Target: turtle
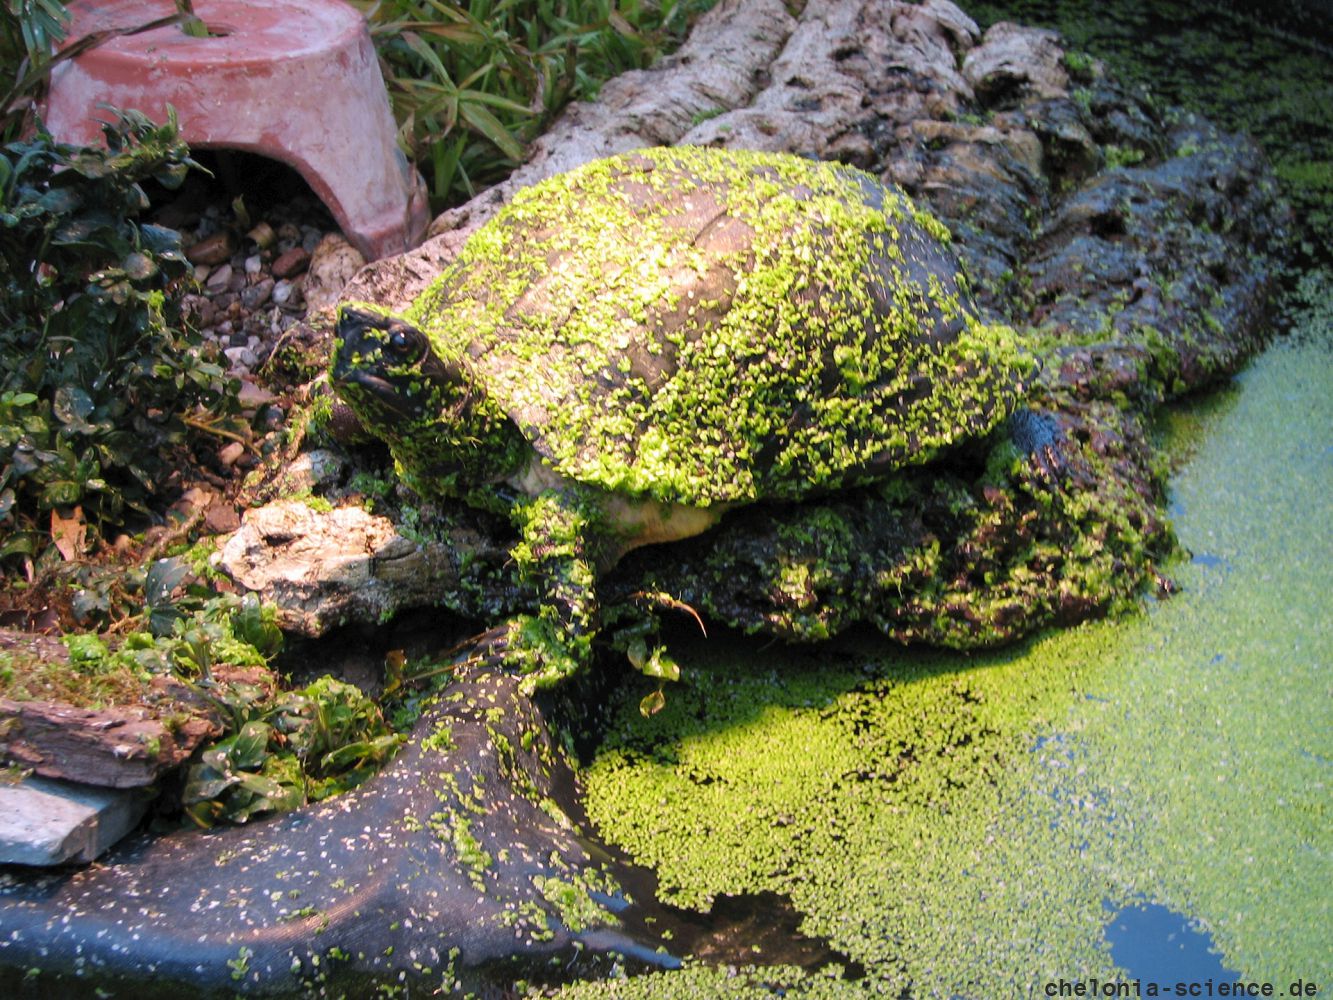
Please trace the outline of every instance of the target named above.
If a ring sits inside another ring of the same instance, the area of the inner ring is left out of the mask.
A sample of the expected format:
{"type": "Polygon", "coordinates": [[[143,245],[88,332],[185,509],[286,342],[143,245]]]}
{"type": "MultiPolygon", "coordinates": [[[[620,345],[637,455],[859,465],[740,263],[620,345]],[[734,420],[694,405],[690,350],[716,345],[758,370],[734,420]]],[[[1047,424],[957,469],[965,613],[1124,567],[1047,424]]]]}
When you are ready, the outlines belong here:
{"type": "MultiPolygon", "coordinates": [[[[331,376],[339,394],[371,434],[387,442],[399,473],[416,492],[506,513],[519,529],[513,563],[540,596],[540,608],[507,627],[504,656],[542,681],[558,678],[586,663],[599,626],[596,581],[630,549],[699,535],[740,504],[799,502],[876,480],[989,432],[1015,409],[1034,368],[1012,327],[983,319],[971,302],[945,227],[901,191],[854,167],[787,154],[685,146],[641,149],[593,161],[525,188],[469,238],[454,261],[399,315],[366,301],[344,303],[338,312],[331,376]]],[[[647,672],[670,676],[659,648],[632,658],[647,672]]]]}

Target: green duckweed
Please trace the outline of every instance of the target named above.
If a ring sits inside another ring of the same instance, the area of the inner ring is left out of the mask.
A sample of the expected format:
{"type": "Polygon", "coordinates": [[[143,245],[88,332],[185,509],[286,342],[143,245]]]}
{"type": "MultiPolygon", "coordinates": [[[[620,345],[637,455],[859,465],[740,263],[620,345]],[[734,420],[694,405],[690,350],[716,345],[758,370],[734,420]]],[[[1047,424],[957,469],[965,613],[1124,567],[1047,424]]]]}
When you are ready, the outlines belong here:
{"type": "Polygon", "coordinates": [[[1279,342],[1232,386],[1166,421],[1173,452],[1185,456],[1172,485],[1172,511],[1187,558],[1170,569],[1180,593],[1124,620],[1090,624],[986,656],[903,653],[867,636],[783,654],[717,639],[676,649],[687,678],[657,717],[644,720],[630,691],[585,776],[589,813],[603,835],[658,871],[667,900],[703,910],[719,895],[771,891],[787,894],[804,917],[803,928],[865,968],[861,979],[760,967],[735,976],[697,965],[636,980],[569,987],[566,997],[771,996],[777,983],[791,996],[1032,996],[1060,977],[1130,978],[1112,959],[1104,930],[1115,911],[1150,902],[1187,916],[1210,936],[1224,966],[1248,980],[1328,982],[1332,838],[1329,833],[1327,776],[1333,741],[1327,710],[1333,641],[1326,626],[1333,571],[1327,428],[1333,425],[1333,331],[1326,311],[1306,314],[1303,333],[1279,342]]]}

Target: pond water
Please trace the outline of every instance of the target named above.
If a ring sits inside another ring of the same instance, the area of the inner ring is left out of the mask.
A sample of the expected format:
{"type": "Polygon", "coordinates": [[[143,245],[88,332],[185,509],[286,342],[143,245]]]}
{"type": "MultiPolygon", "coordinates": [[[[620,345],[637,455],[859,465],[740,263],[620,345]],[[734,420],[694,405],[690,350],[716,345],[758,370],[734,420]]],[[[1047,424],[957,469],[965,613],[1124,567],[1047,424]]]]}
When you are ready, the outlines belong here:
{"type": "Polygon", "coordinates": [[[603,837],[658,873],[664,900],[714,914],[774,905],[837,959],[812,972],[767,940],[725,968],[699,963],[637,979],[568,987],[566,997],[830,996],[1001,997],[1025,995],[1228,996],[1272,984],[1272,995],[1324,995],[1333,989],[1333,839],[1328,818],[1333,747],[1329,668],[1333,663],[1333,302],[1329,108],[1333,103],[1328,48],[1316,38],[1247,29],[1246,23],[1176,3],[1076,4],[1046,2],[986,6],[979,17],[1051,24],[1173,101],[1192,101],[1230,126],[1259,129],[1298,210],[1302,290],[1278,322],[1274,344],[1231,383],[1164,414],[1159,433],[1175,464],[1169,502],[1182,556],[1163,570],[1178,592],[1118,621],[1091,623],[986,656],[906,652],[866,634],[805,650],[766,648],[738,639],[672,640],[687,675],[660,715],[645,721],[628,693],[585,771],[588,811],[603,837]]]}
{"type": "Polygon", "coordinates": [[[1328,885],[1333,884],[1333,841],[1327,820],[1333,729],[1329,724],[1329,594],[1333,592],[1333,446],[1333,310],[1312,310],[1228,387],[1169,414],[1162,432],[1181,464],[1172,481],[1171,510],[1185,556],[1167,570],[1180,592],[1125,620],[1092,623],[984,657],[895,651],[869,635],[806,651],[758,650],[741,640],[699,642],[682,651],[688,677],[661,715],[645,721],[629,696],[586,772],[589,811],[603,835],[658,871],[667,900],[702,909],[719,897],[762,892],[783,893],[804,917],[801,928],[856,964],[855,973],[763,969],[730,978],[700,966],[626,983],[573,988],[568,995],[743,995],[761,984],[782,984],[794,995],[1013,996],[1082,981],[1175,995],[1176,983],[1272,982],[1279,997],[1295,979],[1333,989],[1328,885]]]}

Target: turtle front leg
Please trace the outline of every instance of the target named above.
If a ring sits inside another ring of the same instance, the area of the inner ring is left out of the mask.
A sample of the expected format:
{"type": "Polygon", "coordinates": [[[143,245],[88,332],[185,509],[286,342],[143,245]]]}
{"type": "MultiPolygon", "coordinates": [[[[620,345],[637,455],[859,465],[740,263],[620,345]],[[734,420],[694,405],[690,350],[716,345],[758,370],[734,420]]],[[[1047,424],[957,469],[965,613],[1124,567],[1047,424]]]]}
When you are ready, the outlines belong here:
{"type": "Polygon", "coordinates": [[[515,507],[522,538],[512,551],[521,581],[535,588],[542,605],[536,615],[522,616],[510,623],[503,656],[506,665],[530,677],[533,687],[551,684],[577,671],[590,660],[592,640],[599,626],[596,593],[596,553],[591,551],[601,540],[600,522],[604,516],[599,498],[591,490],[572,485],[545,491],[515,507]]]}

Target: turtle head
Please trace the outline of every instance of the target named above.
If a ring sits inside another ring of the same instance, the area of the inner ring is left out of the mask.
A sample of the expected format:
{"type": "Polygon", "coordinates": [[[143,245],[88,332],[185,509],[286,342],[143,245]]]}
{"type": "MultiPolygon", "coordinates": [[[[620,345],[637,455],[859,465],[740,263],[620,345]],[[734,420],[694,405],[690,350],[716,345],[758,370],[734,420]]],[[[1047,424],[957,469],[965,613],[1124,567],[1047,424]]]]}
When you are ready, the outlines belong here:
{"type": "Polygon", "coordinates": [[[505,479],[525,463],[531,449],[519,431],[462,363],[440,359],[426,333],[396,316],[348,305],[340,309],[330,375],[341,397],[356,414],[368,432],[386,441],[401,469],[418,493],[461,495],[476,486],[505,479]]]}
{"type": "Polygon", "coordinates": [[[340,311],[336,329],[337,338],[331,375],[341,394],[373,433],[381,430],[380,424],[417,419],[431,406],[431,383],[447,381],[447,374],[423,332],[404,321],[392,316],[346,307],[340,311]]]}

